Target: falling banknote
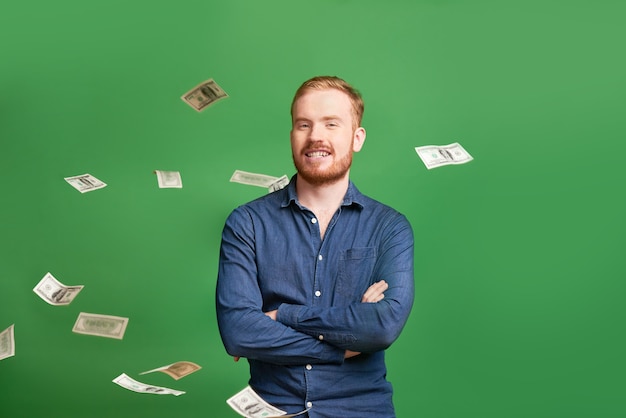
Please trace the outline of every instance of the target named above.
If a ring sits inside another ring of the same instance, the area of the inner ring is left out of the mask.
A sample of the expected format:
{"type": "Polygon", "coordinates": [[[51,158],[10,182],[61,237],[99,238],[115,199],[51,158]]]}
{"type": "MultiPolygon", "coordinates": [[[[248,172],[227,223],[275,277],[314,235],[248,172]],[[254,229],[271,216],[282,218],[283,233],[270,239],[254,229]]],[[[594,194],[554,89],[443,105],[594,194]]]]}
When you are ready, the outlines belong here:
{"type": "Polygon", "coordinates": [[[289,178],[285,175],[284,175],[278,179],[268,187],[268,189],[270,193],[275,191],[280,190],[287,186],[289,183],[289,178]]]}
{"type": "Polygon", "coordinates": [[[180,172],[176,171],[168,171],[156,170],[154,171],[157,176],[158,184],[159,188],[183,188],[180,172]]]}
{"type": "Polygon", "coordinates": [[[186,393],[186,392],[158,386],[148,385],[137,381],[131,378],[124,373],[123,373],[112,381],[122,387],[135,392],[142,393],[146,393],[164,395],[170,394],[176,396],[178,396],[186,393]]]}
{"type": "Polygon", "coordinates": [[[73,286],[67,286],[59,282],[49,271],[40,281],[33,290],[43,300],[52,305],[58,306],[65,305],[69,305],[83,288],[83,285],[73,286]]]}
{"type": "Polygon", "coordinates": [[[239,170],[235,170],[229,181],[233,182],[261,187],[266,187],[271,192],[284,188],[289,182],[288,176],[284,175],[280,178],[262,174],[252,173],[239,170]]]}
{"type": "Polygon", "coordinates": [[[68,177],[64,178],[67,182],[80,192],[83,193],[103,188],[107,185],[93,176],[89,174],[85,174],[83,175],[68,177]]]}
{"type": "Polygon", "coordinates": [[[199,112],[203,111],[205,109],[210,105],[221,99],[228,97],[224,90],[219,87],[212,78],[201,83],[190,90],[181,97],[182,100],[199,112]]]}
{"type": "Polygon", "coordinates": [[[10,357],[15,355],[15,347],[14,328],[14,324],[9,327],[0,333],[0,360],[10,357]]]}
{"type": "Polygon", "coordinates": [[[128,323],[128,318],[106,315],[80,312],[72,331],[76,333],[98,336],[117,339],[123,339],[124,334],[128,323]]]}
{"type": "Polygon", "coordinates": [[[415,147],[415,150],[426,166],[427,169],[430,169],[446,165],[450,165],[463,164],[473,160],[473,158],[458,142],[443,146],[427,146],[415,147]]]}
{"type": "Polygon", "coordinates": [[[249,386],[248,386],[227,400],[228,405],[234,410],[241,415],[248,418],[286,418],[298,416],[308,411],[309,409],[293,414],[287,414],[286,412],[274,407],[265,401],[249,386]]]}
{"type": "Polygon", "coordinates": [[[150,373],[159,371],[167,374],[176,380],[178,380],[202,368],[200,366],[190,361],[180,361],[175,363],[140,373],[142,375],[150,373]]]}

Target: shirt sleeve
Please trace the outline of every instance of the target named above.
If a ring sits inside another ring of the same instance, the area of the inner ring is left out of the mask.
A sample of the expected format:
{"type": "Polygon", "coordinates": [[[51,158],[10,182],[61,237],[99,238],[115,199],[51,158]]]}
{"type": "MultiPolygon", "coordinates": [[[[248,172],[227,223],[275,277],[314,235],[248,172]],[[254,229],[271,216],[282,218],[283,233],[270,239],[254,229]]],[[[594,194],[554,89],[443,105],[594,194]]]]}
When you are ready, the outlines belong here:
{"type": "Polygon", "coordinates": [[[413,271],[414,245],[413,234],[410,224],[403,215],[399,214],[388,224],[380,244],[379,255],[372,278],[362,278],[373,283],[384,279],[390,287],[384,293],[384,299],[376,303],[354,303],[347,306],[324,308],[282,303],[279,307],[277,315],[278,321],[294,329],[334,345],[338,348],[361,352],[373,352],[386,349],[398,338],[407,320],[414,301],[414,275],[413,271]]]}
{"type": "Polygon", "coordinates": [[[228,354],[280,365],[293,365],[323,363],[334,363],[339,364],[343,362],[345,350],[318,339],[311,335],[295,330],[287,325],[271,319],[262,312],[263,300],[257,279],[257,267],[255,259],[255,240],[253,219],[243,206],[233,211],[226,221],[222,236],[216,292],[216,309],[219,331],[226,350],[228,354]]]}

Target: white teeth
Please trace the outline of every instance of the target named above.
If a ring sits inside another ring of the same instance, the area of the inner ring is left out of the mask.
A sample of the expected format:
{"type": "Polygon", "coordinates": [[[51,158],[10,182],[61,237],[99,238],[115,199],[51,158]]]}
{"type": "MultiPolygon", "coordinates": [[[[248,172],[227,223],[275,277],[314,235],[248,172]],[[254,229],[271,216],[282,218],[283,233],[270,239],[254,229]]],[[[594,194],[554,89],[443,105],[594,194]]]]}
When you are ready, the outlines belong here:
{"type": "Polygon", "coordinates": [[[316,152],[308,153],[307,156],[312,157],[324,157],[330,154],[327,152],[317,151],[319,152],[316,152]]]}

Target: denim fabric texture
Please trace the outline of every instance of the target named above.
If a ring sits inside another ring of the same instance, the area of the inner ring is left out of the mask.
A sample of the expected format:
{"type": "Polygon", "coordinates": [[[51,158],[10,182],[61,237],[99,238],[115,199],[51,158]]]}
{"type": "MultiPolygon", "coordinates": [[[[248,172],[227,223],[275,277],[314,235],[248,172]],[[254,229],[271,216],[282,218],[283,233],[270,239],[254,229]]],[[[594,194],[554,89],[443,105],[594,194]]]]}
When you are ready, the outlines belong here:
{"type": "Polygon", "coordinates": [[[228,354],[248,359],[250,369],[250,386],[267,402],[292,414],[309,408],[308,417],[349,418],[389,418],[395,416],[392,400],[392,387],[386,378],[385,351],[398,337],[408,318],[414,298],[413,255],[413,232],[407,219],[395,210],[360,193],[351,181],[341,206],[330,221],[323,240],[314,214],[298,202],[294,176],[286,188],[269,194],[237,208],[228,216],[223,231],[216,294],[217,319],[221,336],[228,354]],[[361,303],[361,298],[369,286],[383,279],[389,284],[384,299],[376,303],[361,303]],[[345,349],[360,352],[358,356],[344,360],[345,349]],[[273,320],[263,313],[277,309],[277,321],[273,320]]]}

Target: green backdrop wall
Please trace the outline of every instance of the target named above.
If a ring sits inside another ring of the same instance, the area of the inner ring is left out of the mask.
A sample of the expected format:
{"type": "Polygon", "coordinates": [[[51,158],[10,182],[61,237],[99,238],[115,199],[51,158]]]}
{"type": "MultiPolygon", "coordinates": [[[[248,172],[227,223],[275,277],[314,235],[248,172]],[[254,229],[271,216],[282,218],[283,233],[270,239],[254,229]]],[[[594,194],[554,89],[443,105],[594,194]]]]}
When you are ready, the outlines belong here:
{"type": "Polygon", "coordinates": [[[395,207],[409,217],[416,235],[416,305],[401,337],[388,351],[388,377],[394,385],[399,418],[604,418],[625,416],[626,227],[624,104],[624,3],[619,1],[349,1],[105,1],[4,1],[0,7],[0,163],[0,229],[0,331],[15,323],[16,356],[0,361],[0,417],[236,417],[224,401],[247,384],[247,363],[234,363],[222,348],[215,321],[214,296],[221,228],[232,208],[265,193],[265,189],[228,182],[235,169],[277,176],[293,174],[288,138],[291,95],[303,80],[318,74],[340,75],[361,90],[367,103],[363,124],[369,132],[364,149],[356,155],[351,176],[361,191],[395,207]],[[79,311],[131,318],[122,341],[71,333],[79,311]],[[413,147],[460,142],[475,158],[469,164],[426,170],[413,147]],[[48,271],[65,284],[86,286],[70,306],[55,307],[45,303],[31,290],[48,271]],[[230,96],[199,114],[180,100],[182,93],[212,77],[230,96]],[[187,391],[179,397],[132,393],[110,382],[123,372],[140,381],[187,391]],[[140,372],[182,360],[194,361],[204,368],[178,381],[160,373],[138,376],[140,372]],[[107,188],[81,195],[62,179],[88,172],[108,184],[107,188]],[[158,189],[154,169],[181,171],[184,189],[158,189]]]}

